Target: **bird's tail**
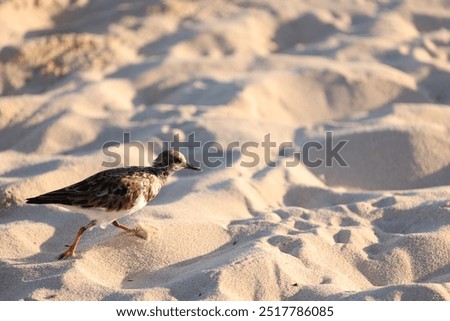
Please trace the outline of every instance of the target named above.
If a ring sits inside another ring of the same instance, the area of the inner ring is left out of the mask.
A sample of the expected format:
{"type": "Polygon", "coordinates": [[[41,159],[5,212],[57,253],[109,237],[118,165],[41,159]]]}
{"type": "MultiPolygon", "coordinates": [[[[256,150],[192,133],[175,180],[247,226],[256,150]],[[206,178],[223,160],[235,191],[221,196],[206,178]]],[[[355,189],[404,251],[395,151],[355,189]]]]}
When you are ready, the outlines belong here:
{"type": "Polygon", "coordinates": [[[26,199],[26,203],[31,204],[60,204],[71,205],[71,202],[64,193],[60,193],[59,191],[56,191],[26,199]]]}
{"type": "Polygon", "coordinates": [[[26,201],[26,203],[31,204],[49,204],[54,202],[49,198],[40,196],[36,196],[38,197],[27,198],[26,201]]]}

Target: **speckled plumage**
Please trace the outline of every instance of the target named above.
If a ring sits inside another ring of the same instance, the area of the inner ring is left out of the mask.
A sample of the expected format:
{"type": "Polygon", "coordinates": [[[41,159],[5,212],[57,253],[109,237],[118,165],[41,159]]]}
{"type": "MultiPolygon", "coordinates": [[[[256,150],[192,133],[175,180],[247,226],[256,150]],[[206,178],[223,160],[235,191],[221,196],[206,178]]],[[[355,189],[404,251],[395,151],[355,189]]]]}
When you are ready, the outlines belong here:
{"type": "Polygon", "coordinates": [[[81,213],[87,216],[90,220],[89,224],[80,228],[74,241],[67,251],[60,255],[60,259],[73,255],[80,238],[84,231],[97,225],[103,226],[110,223],[128,232],[134,232],[137,236],[144,237],[143,232],[140,228],[131,229],[118,223],[117,219],[131,214],[139,210],[156,197],[160,190],[171,174],[178,170],[185,168],[200,170],[186,162],[185,158],[180,152],[173,150],[161,152],[154,162],[152,167],[134,167],[110,169],[100,172],[72,185],[35,197],[27,199],[27,203],[36,204],[55,204],[81,213]]]}

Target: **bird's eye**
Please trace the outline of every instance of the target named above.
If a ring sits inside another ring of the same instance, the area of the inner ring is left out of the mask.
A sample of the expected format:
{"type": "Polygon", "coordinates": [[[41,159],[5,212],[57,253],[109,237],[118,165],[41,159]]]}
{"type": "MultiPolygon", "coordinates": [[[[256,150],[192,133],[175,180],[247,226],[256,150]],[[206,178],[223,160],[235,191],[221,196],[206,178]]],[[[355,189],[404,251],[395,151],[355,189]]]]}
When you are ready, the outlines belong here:
{"type": "Polygon", "coordinates": [[[178,164],[182,163],[182,160],[179,158],[175,158],[174,161],[177,165],[178,164]]]}

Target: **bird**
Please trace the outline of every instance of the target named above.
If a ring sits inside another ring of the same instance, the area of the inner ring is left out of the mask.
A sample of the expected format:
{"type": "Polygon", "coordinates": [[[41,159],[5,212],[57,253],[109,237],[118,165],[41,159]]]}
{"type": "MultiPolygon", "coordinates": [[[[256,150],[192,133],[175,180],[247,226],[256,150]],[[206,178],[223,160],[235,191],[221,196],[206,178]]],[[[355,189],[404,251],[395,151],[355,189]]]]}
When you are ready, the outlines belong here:
{"type": "Polygon", "coordinates": [[[27,198],[25,203],[32,204],[55,204],[66,209],[83,214],[90,219],[89,223],[79,228],[74,240],[62,254],[57,257],[61,260],[74,256],[78,244],[85,231],[91,229],[95,226],[99,226],[103,228],[110,223],[116,227],[142,238],[146,238],[145,231],[138,227],[130,228],[119,223],[118,219],[132,214],[143,208],[156,197],[167,180],[174,172],[183,169],[189,169],[201,172],[201,168],[189,164],[184,155],[177,150],[169,149],[160,153],[150,166],[137,166],[113,168],[99,172],[83,180],[73,184],[35,197],[27,198]]]}

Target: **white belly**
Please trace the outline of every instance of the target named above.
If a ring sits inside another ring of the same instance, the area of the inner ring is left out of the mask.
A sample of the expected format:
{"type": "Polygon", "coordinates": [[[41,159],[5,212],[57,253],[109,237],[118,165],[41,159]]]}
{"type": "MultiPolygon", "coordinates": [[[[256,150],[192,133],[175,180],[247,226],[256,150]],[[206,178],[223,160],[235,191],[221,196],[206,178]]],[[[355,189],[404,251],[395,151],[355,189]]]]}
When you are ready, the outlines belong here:
{"type": "Polygon", "coordinates": [[[118,219],[132,214],[137,211],[141,209],[147,205],[147,202],[142,194],[136,201],[134,205],[130,209],[126,210],[112,211],[109,212],[104,209],[100,208],[82,208],[74,206],[66,205],[57,205],[67,210],[80,213],[84,215],[90,219],[88,220],[96,220],[98,226],[99,224],[101,228],[105,228],[107,224],[109,224],[118,219]]]}

